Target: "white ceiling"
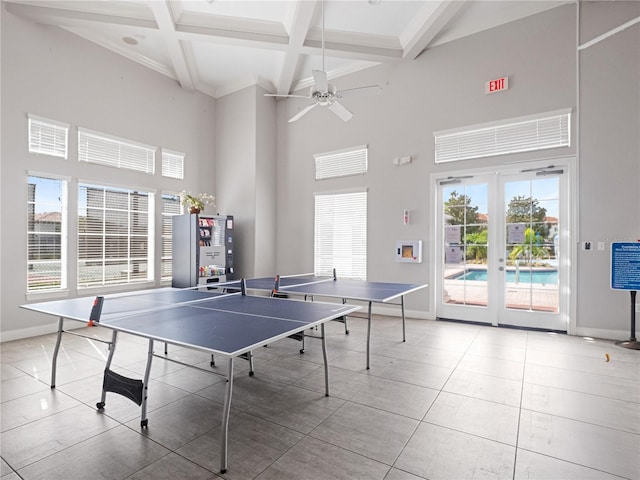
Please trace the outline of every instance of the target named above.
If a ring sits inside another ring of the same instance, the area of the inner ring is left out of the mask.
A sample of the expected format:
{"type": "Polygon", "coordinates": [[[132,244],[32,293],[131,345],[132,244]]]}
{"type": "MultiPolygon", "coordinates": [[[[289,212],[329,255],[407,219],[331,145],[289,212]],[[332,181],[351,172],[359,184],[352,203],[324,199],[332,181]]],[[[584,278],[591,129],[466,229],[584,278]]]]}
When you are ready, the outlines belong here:
{"type": "Polygon", "coordinates": [[[184,88],[191,91],[197,90],[217,98],[257,83],[273,93],[285,94],[312,85],[311,69],[322,70],[322,11],[324,6],[325,71],[331,79],[379,64],[414,60],[424,49],[469,35],[564,4],[568,0],[324,0],[259,0],[2,0],[7,11],[35,22],[59,27],[174,79],[184,88]]]}

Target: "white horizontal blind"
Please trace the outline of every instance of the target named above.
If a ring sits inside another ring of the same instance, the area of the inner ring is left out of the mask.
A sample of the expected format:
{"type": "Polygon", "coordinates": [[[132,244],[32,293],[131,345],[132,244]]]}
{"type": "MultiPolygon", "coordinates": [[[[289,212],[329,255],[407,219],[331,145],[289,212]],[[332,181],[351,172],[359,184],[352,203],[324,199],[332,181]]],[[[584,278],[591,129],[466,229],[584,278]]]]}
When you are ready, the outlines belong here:
{"type": "Polygon", "coordinates": [[[162,149],[162,176],[171,178],[184,179],[184,162],[185,154],[174,152],[162,149]]]}
{"type": "Polygon", "coordinates": [[[435,162],[439,163],[485,157],[490,156],[570,146],[570,109],[533,116],[507,120],[499,123],[485,124],[485,126],[478,126],[438,132],[434,132],[435,142],[435,162]]]}
{"type": "Polygon", "coordinates": [[[109,166],[124,169],[132,170],[149,174],[154,174],[155,152],[155,147],[150,146],[128,140],[122,139],[104,134],[101,134],[84,129],[78,129],[78,161],[109,166]]]}
{"type": "Polygon", "coordinates": [[[366,173],[368,168],[368,150],[367,146],[363,146],[351,149],[314,155],[315,165],[315,179],[318,180],[366,173]]]}
{"type": "Polygon", "coordinates": [[[162,239],[161,250],[161,280],[171,280],[172,276],[172,216],[177,215],[181,213],[181,204],[179,195],[163,194],[161,197],[161,235],[162,239]]]}
{"type": "Polygon", "coordinates": [[[360,192],[337,194],[319,194],[315,196],[315,236],[314,259],[314,272],[318,275],[332,275],[334,267],[338,276],[365,280],[367,273],[367,191],[360,192]]]}
{"type": "Polygon", "coordinates": [[[66,196],[67,182],[63,180],[30,175],[28,179],[27,213],[28,219],[27,235],[28,239],[27,280],[27,291],[31,292],[47,290],[58,290],[66,288],[66,196]]]}
{"type": "Polygon", "coordinates": [[[94,185],[79,184],[78,191],[78,288],[95,286],[125,284],[152,280],[153,265],[150,220],[150,214],[153,195],[145,192],[94,185]]]}
{"type": "Polygon", "coordinates": [[[68,137],[69,125],[35,116],[29,114],[28,121],[28,128],[29,146],[28,150],[30,153],[45,154],[61,158],[67,159],[68,153],[68,137]]]}

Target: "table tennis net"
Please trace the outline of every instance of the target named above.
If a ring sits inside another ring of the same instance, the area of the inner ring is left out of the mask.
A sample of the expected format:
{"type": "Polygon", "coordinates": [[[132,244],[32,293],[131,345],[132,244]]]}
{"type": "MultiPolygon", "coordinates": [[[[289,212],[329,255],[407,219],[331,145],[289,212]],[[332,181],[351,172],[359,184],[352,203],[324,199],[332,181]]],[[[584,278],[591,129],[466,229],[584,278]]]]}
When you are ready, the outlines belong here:
{"type": "Polygon", "coordinates": [[[89,316],[89,325],[99,324],[102,319],[115,318],[123,318],[175,308],[192,305],[231,295],[236,295],[242,292],[223,292],[217,291],[213,292],[199,287],[185,289],[168,290],[160,289],[142,293],[138,292],[130,295],[96,296],[93,302],[89,316]]]}

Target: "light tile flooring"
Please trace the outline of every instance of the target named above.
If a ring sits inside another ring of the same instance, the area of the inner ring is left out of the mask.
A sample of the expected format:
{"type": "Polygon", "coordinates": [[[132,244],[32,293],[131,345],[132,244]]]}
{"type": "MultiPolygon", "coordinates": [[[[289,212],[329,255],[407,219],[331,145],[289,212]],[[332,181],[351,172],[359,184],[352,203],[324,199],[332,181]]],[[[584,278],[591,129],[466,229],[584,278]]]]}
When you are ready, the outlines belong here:
{"type": "MultiPolygon", "coordinates": [[[[400,319],[376,316],[373,327],[371,369],[365,370],[366,321],[350,318],[350,334],[345,336],[342,324],[328,324],[331,397],[325,397],[320,342],[308,339],[306,352],[300,355],[300,343],[286,338],[256,352],[256,376],[247,376],[248,363],[238,359],[230,426],[228,479],[385,479],[389,480],[444,479],[640,479],[640,352],[623,349],[610,341],[445,322],[407,320],[407,343],[401,342],[400,319]]],[[[54,334],[1,344],[1,479],[216,479],[219,474],[219,440],[224,381],[218,376],[155,359],[149,389],[149,429],[140,429],[140,407],[120,396],[108,393],[105,411],[97,412],[106,353],[105,345],[66,334],[59,359],[57,389],[49,389],[50,364],[55,338],[54,334]]],[[[118,372],[140,378],[145,370],[146,340],[121,334],[114,360],[118,372]]],[[[170,346],[170,355],[209,369],[208,354],[170,346]]],[[[93,327],[87,333],[108,339],[109,331],[93,327]]],[[[216,368],[225,369],[225,362],[220,358],[216,368]]]]}

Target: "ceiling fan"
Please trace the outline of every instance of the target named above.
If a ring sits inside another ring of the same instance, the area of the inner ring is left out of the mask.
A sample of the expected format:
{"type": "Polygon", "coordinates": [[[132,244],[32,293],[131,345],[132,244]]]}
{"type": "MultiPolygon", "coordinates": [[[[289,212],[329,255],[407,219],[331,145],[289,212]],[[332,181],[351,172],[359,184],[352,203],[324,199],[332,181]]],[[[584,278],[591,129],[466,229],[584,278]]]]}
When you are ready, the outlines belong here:
{"type": "Polygon", "coordinates": [[[292,98],[305,98],[315,101],[301,110],[295,115],[289,119],[289,122],[293,122],[299,119],[313,109],[319,106],[326,107],[345,122],[350,120],[354,114],[341,104],[338,100],[350,96],[360,96],[380,93],[381,89],[379,85],[352,88],[338,91],[336,87],[328,82],[327,72],[325,70],[324,22],[324,0],[322,0],[322,70],[312,70],[312,74],[314,79],[314,83],[310,90],[309,95],[273,94],[265,94],[265,96],[292,98]]]}

